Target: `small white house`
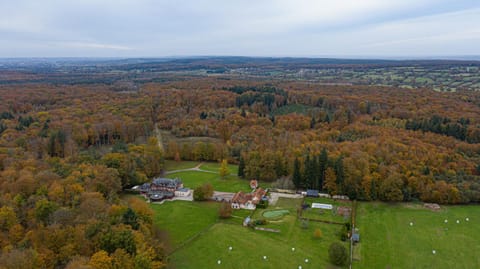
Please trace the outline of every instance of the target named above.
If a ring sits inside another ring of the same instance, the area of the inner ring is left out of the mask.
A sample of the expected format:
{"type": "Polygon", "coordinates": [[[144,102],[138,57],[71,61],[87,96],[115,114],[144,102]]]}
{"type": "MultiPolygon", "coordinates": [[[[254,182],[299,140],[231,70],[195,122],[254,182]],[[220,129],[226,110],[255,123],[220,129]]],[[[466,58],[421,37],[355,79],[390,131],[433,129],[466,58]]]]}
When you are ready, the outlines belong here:
{"type": "Polygon", "coordinates": [[[175,196],[178,197],[187,197],[191,195],[192,191],[191,189],[185,188],[180,188],[175,191],[175,196]]]}

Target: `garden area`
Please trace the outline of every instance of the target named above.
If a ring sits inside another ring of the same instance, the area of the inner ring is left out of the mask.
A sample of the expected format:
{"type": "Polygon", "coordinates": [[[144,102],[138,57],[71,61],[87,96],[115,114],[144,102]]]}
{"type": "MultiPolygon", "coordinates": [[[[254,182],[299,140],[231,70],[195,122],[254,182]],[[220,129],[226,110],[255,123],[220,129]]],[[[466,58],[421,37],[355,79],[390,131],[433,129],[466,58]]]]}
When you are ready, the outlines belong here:
{"type": "Polygon", "coordinates": [[[351,217],[351,202],[343,200],[336,200],[328,198],[321,197],[315,198],[309,197],[305,197],[304,203],[310,206],[302,211],[302,218],[306,218],[312,220],[316,220],[335,223],[345,223],[350,222],[351,217]],[[312,203],[331,204],[333,207],[333,209],[329,209],[311,208],[312,203]]]}
{"type": "Polygon", "coordinates": [[[376,202],[358,204],[356,219],[361,237],[360,243],[354,247],[354,259],[360,259],[352,264],[354,268],[472,268],[480,268],[480,259],[478,255],[480,251],[480,234],[478,229],[480,222],[480,207],[474,205],[464,206],[442,206],[439,211],[433,211],[424,208],[422,204],[388,204],[376,202]]]}

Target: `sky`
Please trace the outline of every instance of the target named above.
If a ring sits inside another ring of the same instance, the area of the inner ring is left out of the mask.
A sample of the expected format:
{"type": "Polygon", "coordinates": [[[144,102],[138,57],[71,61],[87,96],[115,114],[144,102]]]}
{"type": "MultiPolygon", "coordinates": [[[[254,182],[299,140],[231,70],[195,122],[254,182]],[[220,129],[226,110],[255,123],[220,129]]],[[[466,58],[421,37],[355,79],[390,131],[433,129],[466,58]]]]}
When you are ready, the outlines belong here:
{"type": "Polygon", "coordinates": [[[375,57],[403,57],[407,58],[453,56],[480,55],[480,0],[474,0],[247,0],[23,0],[0,0],[0,58],[25,57],[145,57],[210,56],[337,57],[364,58],[375,57]]]}

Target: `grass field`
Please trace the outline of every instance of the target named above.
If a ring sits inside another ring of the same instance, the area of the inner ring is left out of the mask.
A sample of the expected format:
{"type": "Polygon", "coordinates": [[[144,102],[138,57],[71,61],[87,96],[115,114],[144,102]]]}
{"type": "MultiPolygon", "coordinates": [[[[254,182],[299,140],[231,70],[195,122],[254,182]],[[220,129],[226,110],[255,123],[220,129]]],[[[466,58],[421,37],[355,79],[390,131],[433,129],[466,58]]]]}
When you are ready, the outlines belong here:
{"type": "MultiPolygon", "coordinates": [[[[204,162],[200,167],[200,169],[210,171],[217,172],[218,174],[220,167],[220,163],[216,162],[204,162]]],[[[238,165],[230,164],[228,164],[228,170],[230,175],[237,175],[238,173],[238,165]]]]}
{"type": "Polygon", "coordinates": [[[202,162],[190,161],[182,161],[178,162],[171,160],[165,160],[165,165],[164,165],[166,170],[169,171],[185,169],[193,168],[200,164],[202,162]]]}
{"type": "Polygon", "coordinates": [[[356,257],[360,257],[360,261],[354,261],[353,268],[463,268],[480,268],[480,243],[479,227],[480,221],[480,206],[455,206],[443,207],[438,213],[427,210],[416,204],[393,204],[373,203],[359,203],[357,213],[357,226],[360,230],[360,248],[354,251],[356,257]],[[458,225],[455,220],[461,221],[458,225]],[[443,222],[448,219],[448,223],[443,222]]]}
{"type": "MultiPolygon", "coordinates": [[[[296,268],[300,265],[304,268],[337,268],[327,263],[328,239],[323,239],[316,240],[312,238],[313,226],[308,230],[305,231],[298,227],[294,227],[295,235],[290,237],[284,235],[279,238],[275,238],[266,232],[250,230],[239,225],[222,224],[220,223],[214,225],[208,232],[175,253],[170,258],[169,263],[171,264],[170,268],[196,268],[200,269],[221,268],[296,268]],[[218,260],[221,260],[221,265],[216,264],[218,260]],[[267,260],[263,260],[263,256],[267,256],[267,260]],[[232,251],[227,250],[232,245],[232,251]],[[305,259],[309,259],[308,263],[305,263],[305,259]],[[290,250],[295,246],[295,251],[290,250]]],[[[325,238],[332,237],[332,231],[322,227],[325,238]]]]}
{"type": "MultiPolygon", "coordinates": [[[[165,169],[168,171],[187,169],[193,168],[199,165],[200,165],[199,169],[214,172],[219,172],[220,164],[221,163],[215,162],[211,162],[189,161],[182,161],[178,162],[171,160],[166,160],[165,163],[165,169]]],[[[236,175],[237,175],[238,171],[238,165],[232,164],[228,164],[228,166],[229,174],[236,175]]]]}
{"type": "MultiPolygon", "coordinates": [[[[167,160],[165,163],[166,172],[193,168],[200,165],[200,169],[205,171],[184,171],[172,173],[168,173],[166,176],[170,178],[180,177],[181,178],[185,186],[193,189],[207,182],[211,183],[216,191],[231,192],[236,192],[241,191],[250,192],[249,181],[244,179],[239,178],[236,174],[238,173],[238,165],[229,164],[228,167],[229,171],[229,175],[224,178],[225,179],[220,178],[219,173],[220,164],[215,162],[202,162],[184,161],[178,162],[167,160]]],[[[272,184],[265,182],[260,182],[259,186],[263,188],[269,188],[272,184]]]]}
{"type": "MultiPolygon", "coordinates": [[[[300,265],[304,268],[338,268],[328,263],[328,246],[335,241],[339,241],[337,234],[341,226],[321,223],[309,223],[308,228],[304,229],[301,224],[296,218],[294,209],[300,203],[299,199],[290,199],[280,198],[275,207],[272,207],[266,210],[279,209],[286,209],[292,213],[279,220],[272,222],[264,227],[279,229],[281,233],[272,233],[243,227],[239,224],[232,224],[220,221],[213,225],[208,231],[175,252],[171,255],[169,260],[170,268],[236,268],[296,268],[300,265]],[[318,228],[322,231],[322,238],[318,239],[313,237],[313,231],[318,228]],[[217,264],[217,260],[221,260],[221,265],[217,264]],[[265,261],[262,256],[268,256],[265,261]],[[232,252],[227,248],[233,247],[232,252]]],[[[257,210],[253,216],[261,215],[265,210],[257,210]]],[[[249,211],[239,211],[243,218],[249,211]]]]}
{"type": "Polygon", "coordinates": [[[191,188],[195,188],[207,182],[211,183],[216,191],[232,192],[245,191],[251,191],[249,185],[249,181],[241,179],[236,176],[228,176],[224,179],[221,179],[219,175],[215,173],[202,172],[198,171],[187,171],[185,172],[180,172],[169,174],[168,173],[168,177],[173,178],[177,177],[181,178],[183,182],[185,187],[191,188]]]}
{"type": "Polygon", "coordinates": [[[178,201],[172,201],[161,204],[149,204],[154,211],[154,222],[156,226],[168,232],[170,244],[173,248],[178,247],[183,242],[216,222],[218,218],[218,211],[220,204],[213,202],[200,202],[178,201]]]}

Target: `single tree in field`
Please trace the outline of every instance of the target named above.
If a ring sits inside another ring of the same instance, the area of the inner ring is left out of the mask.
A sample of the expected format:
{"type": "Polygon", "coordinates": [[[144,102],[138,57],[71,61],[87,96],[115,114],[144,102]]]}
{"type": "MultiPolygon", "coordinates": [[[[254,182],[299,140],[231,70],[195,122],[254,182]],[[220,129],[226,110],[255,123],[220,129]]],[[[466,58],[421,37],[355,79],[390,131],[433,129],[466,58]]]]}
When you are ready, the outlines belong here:
{"type": "Polygon", "coordinates": [[[220,207],[219,210],[219,217],[225,219],[230,218],[232,214],[232,210],[233,210],[230,204],[225,202],[223,202],[220,207]]]}
{"type": "Polygon", "coordinates": [[[228,170],[228,163],[226,159],[223,159],[221,163],[221,165],[219,171],[220,177],[223,179],[227,176],[229,171],[228,170]]]}

